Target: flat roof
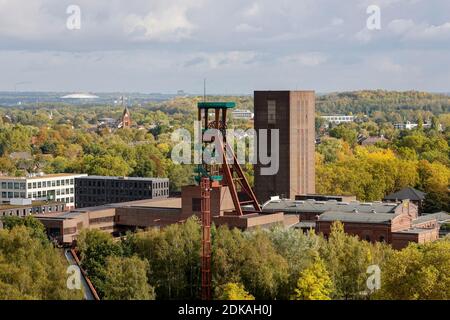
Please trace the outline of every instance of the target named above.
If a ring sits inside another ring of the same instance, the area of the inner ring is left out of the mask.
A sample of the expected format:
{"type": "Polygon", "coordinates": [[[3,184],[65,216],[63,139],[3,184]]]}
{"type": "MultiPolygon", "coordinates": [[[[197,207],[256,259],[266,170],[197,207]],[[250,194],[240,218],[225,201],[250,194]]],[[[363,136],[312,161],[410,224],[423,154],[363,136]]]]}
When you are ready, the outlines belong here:
{"type": "Polygon", "coordinates": [[[417,234],[433,232],[435,230],[433,229],[416,228],[413,228],[405,230],[395,232],[395,233],[412,234],[417,234]]]}
{"type": "Polygon", "coordinates": [[[181,209],[182,205],[182,201],[181,198],[166,198],[164,199],[150,199],[134,201],[122,203],[114,204],[115,207],[139,207],[146,208],[144,207],[150,208],[148,207],[155,208],[166,208],[181,209]]]}
{"type": "Polygon", "coordinates": [[[441,223],[450,220],[450,216],[448,213],[444,212],[440,212],[438,213],[428,214],[424,214],[413,221],[413,225],[429,221],[436,220],[441,223]]]}
{"type": "Polygon", "coordinates": [[[4,204],[0,204],[0,210],[2,210],[26,208],[36,207],[48,205],[62,204],[61,202],[57,202],[53,201],[52,202],[40,201],[34,201],[30,204],[24,205],[18,205],[4,204]]]}
{"type": "Polygon", "coordinates": [[[36,176],[22,177],[0,176],[0,180],[24,180],[43,179],[56,178],[60,177],[64,177],[77,176],[75,177],[82,176],[86,176],[87,174],[66,173],[59,173],[57,174],[46,174],[41,176],[37,175],[36,176]]]}
{"type": "Polygon", "coordinates": [[[36,215],[37,218],[44,219],[70,219],[84,214],[88,212],[92,212],[111,209],[124,208],[155,208],[168,209],[181,210],[181,198],[168,198],[164,199],[151,199],[134,201],[121,203],[109,204],[93,207],[75,209],[69,212],[49,213],[36,215]]]}
{"type": "Polygon", "coordinates": [[[346,222],[363,223],[390,223],[394,218],[399,215],[387,213],[365,213],[343,212],[337,212],[329,211],[331,212],[326,212],[319,216],[319,221],[329,221],[327,222],[336,221],[346,222]]]}
{"type": "Polygon", "coordinates": [[[263,206],[263,212],[277,212],[282,211],[288,213],[298,213],[296,214],[311,212],[322,213],[327,211],[348,212],[354,212],[354,211],[370,213],[373,211],[377,213],[393,213],[398,205],[401,205],[398,203],[384,203],[380,202],[364,203],[357,201],[343,202],[339,202],[335,200],[321,201],[317,201],[312,199],[304,200],[299,200],[281,199],[279,200],[273,200],[266,202],[263,206]]]}
{"type": "Polygon", "coordinates": [[[132,177],[112,176],[103,176],[93,175],[91,176],[84,176],[77,178],[80,179],[89,179],[104,180],[108,180],[129,181],[156,181],[165,182],[169,181],[169,178],[158,178],[148,177],[150,178],[144,177],[132,177]]]}

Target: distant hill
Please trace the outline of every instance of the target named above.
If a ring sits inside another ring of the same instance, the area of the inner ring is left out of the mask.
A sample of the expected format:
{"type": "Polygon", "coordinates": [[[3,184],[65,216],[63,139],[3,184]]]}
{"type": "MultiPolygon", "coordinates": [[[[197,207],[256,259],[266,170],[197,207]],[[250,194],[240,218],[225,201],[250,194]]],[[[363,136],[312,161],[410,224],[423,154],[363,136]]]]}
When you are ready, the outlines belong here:
{"type": "Polygon", "coordinates": [[[417,111],[415,110],[429,111],[436,115],[450,112],[450,96],[445,94],[441,94],[413,91],[400,92],[394,91],[375,90],[373,91],[362,91],[333,93],[317,96],[316,107],[317,111],[323,114],[329,114],[340,113],[347,114],[351,113],[355,114],[360,113],[371,115],[376,111],[391,112],[406,110],[417,111]]]}

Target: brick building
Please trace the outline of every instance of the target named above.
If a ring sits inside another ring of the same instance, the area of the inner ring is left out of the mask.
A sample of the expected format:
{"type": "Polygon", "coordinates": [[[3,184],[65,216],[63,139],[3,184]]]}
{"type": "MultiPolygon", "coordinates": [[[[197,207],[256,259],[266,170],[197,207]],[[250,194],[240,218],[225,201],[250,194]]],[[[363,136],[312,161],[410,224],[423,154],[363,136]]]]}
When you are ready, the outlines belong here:
{"type": "Polygon", "coordinates": [[[419,216],[418,207],[410,201],[383,203],[384,202],[363,203],[358,201],[340,202],[336,200],[322,201],[317,201],[313,199],[301,200],[293,200],[273,198],[263,205],[263,212],[267,213],[276,212],[282,212],[287,216],[296,217],[295,228],[306,230],[314,229],[318,233],[322,233],[325,237],[329,236],[332,224],[337,221],[343,222],[345,233],[356,235],[361,239],[373,242],[380,241],[392,244],[394,248],[399,249],[405,247],[410,242],[422,243],[437,240],[439,236],[440,223],[450,219],[447,214],[443,213],[419,216]]]}
{"type": "Polygon", "coordinates": [[[268,145],[267,150],[271,151],[272,142],[270,138],[270,130],[279,130],[279,172],[275,175],[261,175],[261,168],[266,167],[259,162],[254,166],[255,174],[255,192],[260,202],[266,201],[272,196],[279,196],[293,199],[297,194],[315,194],[315,91],[254,91],[254,102],[255,114],[254,125],[259,136],[261,129],[268,130],[268,145]]]}

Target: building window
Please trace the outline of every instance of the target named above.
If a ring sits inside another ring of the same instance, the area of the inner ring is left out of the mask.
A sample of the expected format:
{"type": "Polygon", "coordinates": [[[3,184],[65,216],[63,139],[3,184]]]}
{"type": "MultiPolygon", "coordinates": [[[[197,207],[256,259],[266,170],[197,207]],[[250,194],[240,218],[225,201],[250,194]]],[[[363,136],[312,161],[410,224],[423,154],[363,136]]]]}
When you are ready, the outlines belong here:
{"type": "Polygon", "coordinates": [[[380,236],[379,239],[380,242],[385,242],[385,237],[384,236],[380,236]]]}
{"type": "Polygon", "coordinates": [[[371,240],[370,236],[368,235],[366,235],[365,238],[366,241],[370,242],[371,240]]]}
{"type": "Polygon", "coordinates": [[[201,210],[201,199],[199,198],[193,198],[192,201],[192,211],[195,212],[200,212],[201,210]]]}
{"type": "Polygon", "coordinates": [[[274,100],[269,100],[267,101],[268,109],[268,124],[276,124],[276,101],[274,100]]]}

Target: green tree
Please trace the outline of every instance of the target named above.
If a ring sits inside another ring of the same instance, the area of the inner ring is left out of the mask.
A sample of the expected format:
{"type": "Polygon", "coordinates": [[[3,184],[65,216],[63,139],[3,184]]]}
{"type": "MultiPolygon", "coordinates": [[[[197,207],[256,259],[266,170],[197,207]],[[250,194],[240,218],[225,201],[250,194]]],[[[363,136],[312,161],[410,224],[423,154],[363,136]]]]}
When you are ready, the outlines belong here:
{"type": "Polygon", "coordinates": [[[306,234],[299,230],[293,229],[286,229],[283,227],[275,227],[270,233],[270,238],[278,254],[279,254],[287,261],[289,278],[288,277],[288,282],[283,288],[281,298],[285,299],[289,299],[296,288],[298,280],[302,272],[314,262],[316,258],[320,248],[326,244],[323,238],[318,235],[316,235],[314,231],[309,232],[306,234]]]}
{"type": "Polygon", "coordinates": [[[34,238],[32,229],[24,226],[17,225],[9,229],[0,230],[0,300],[10,299],[29,300],[55,300],[82,299],[83,296],[81,291],[72,291],[68,289],[66,284],[67,278],[66,272],[67,264],[60,253],[48,243],[44,243],[38,239],[34,238]]]}
{"type": "Polygon", "coordinates": [[[333,282],[334,286],[332,297],[338,299],[358,299],[361,292],[365,291],[367,276],[366,272],[367,268],[372,262],[371,249],[371,244],[365,241],[360,241],[356,236],[352,236],[345,233],[343,224],[339,222],[333,223],[327,246],[321,249],[321,256],[324,260],[327,269],[333,282]]]}
{"type": "Polygon", "coordinates": [[[355,145],[357,141],[357,137],[358,135],[357,131],[345,125],[338,125],[338,126],[330,130],[330,136],[336,138],[341,139],[345,141],[351,145],[355,145]]]}
{"type": "Polygon", "coordinates": [[[111,235],[105,232],[98,230],[88,230],[84,229],[80,234],[77,241],[78,248],[81,256],[81,264],[88,274],[99,294],[103,296],[104,292],[104,285],[106,277],[106,263],[108,258],[112,256],[120,256],[122,250],[119,244],[115,243],[111,235]]]}
{"type": "Polygon", "coordinates": [[[2,218],[2,223],[3,221],[4,228],[11,230],[18,226],[24,226],[28,228],[32,237],[42,242],[40,243],[47,244],[48,242],[48,238],[46,234],[45,226],[38,220],[32,216],[27,216],[22,218],[14,216],[7,216],[2,218]]]}
{"type": "Polygon", "coordinates": [[[107,259],[106,265],[105,278],[103,286],[104,295],[104,299],[109,300],[154,300],[155,297],[154,290],[148,283],[147,274],[147,270],[149,266],[147,261],[141,259],[136,256],[130,257],[118,257],[112,256],[107,259]]]}

